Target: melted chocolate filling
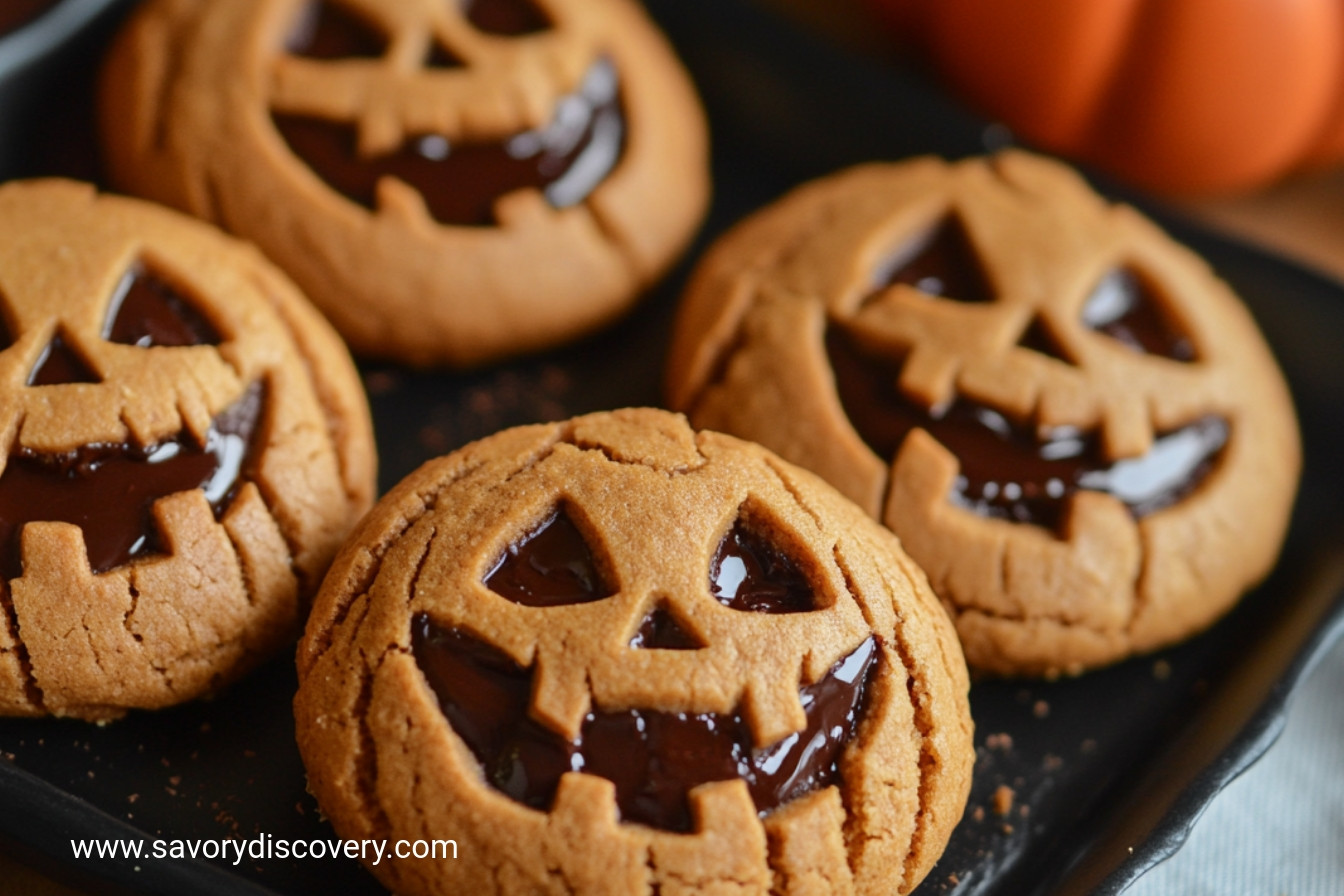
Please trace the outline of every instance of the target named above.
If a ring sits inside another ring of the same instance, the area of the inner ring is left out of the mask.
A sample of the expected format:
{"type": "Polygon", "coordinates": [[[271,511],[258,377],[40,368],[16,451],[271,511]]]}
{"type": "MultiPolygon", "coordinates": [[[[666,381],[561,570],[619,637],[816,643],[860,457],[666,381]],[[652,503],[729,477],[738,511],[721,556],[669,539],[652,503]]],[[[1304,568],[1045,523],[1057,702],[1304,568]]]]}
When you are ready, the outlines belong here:
{"type": "Polygon", "coordinates": [[[91,444],[62,454],[41,454],[21,448],[11,456],[0,478],[0,575],[9,580],[22,574],[19,534],[26,523],[37,521],[71,522],[82,529],[91,569],[98,574],[137,557],[161,551],[161,540],[151,512],[156,499],[200,487],[218,517],[224,512],[251,471],[254,436],[260,427],[265,389],[254,383],[241,398],[216,418],[202,446],[186,433],[146,448],[131,444],[91,444]]]}
{"type": "Polygon", "coordinates": [[[138,263],[123,276],[116,289],[104,328],[104,338],[110,342],[141,347],[165,346],[217,345],[221,342],[218,332],[176,289],[138,263]]]}
{"type": "Polygon", "coordinates": [[[742,714],[676,713],[637,709],[589,712],[575,741],[569,742],[530,718],[531,674],[499,651],[460,631],[441,627],[423,613],[412,619],[412,651],[450,724],[478,759],[489,784],[522,804],[544,811],[549,809],[562,774],[577,770],[613,781],[621,819],[665,830],[689,832],[693,823],[686,794],[701,783],[739,778],[745,780],[760,815],[803,795],[831,784],[839,778],[838,762],[863,713],[866,685],[876,665],[875,641],[871,637],[834,665],[820,681],[799,688],[807,719],[806,728],[772,745],[756,747],[742,714]]]}
{"type": "Polygon", "coordinates": [[[387,49],[387,38],[370,23],[336,4],[324,2],[310,2],[302,8],[286,40],[286,50],[292,54],[320,60],[333,60],[347,58],[379,58],[387,49]]]}
{"type": "Polygon", "coordinates": [[[0,6],[0,35],[7,34],[18,29],[27,24],[49,9],[57,4],[60,0],[5,0],[0,6]]]}
{"type": "Polygon", "coordinates": [[[30,373],[27,382],[28,386],[41,386],[80,383],[96,383],[102,380],[90,367],[66,342],[65,337],[58,331],[39,356],[30,373]]]}
{"type": "Polygon", "coordinates": [[[562,509],[557,509],[535,529],[510,546],[484,579],[484,584],[497,594],[519,604],[536,607],[548,607],[591,602],[610,596],[613,592],[603,581],[587,543],[579,529],[562,509]]]}
{"type": "Polygon", "coordinates": [[[987,516],[1034,524],[1060,532],[1068,496],[1083,489],[1109,493],[1124,503],[1136,519],[1180,501],[1195,490],[1216,465],[1229,433],[1228,421],[1216,416],[1203,417],[1172,431],[1158,435],[1147,455],[1111,462],[1105,459],[1096,433],[1062,427],[1043,434],[988,407],[963,398],[939,414],[924,411],[902,395],[898,387],[899,362],[866,354],[838,328],[827,332],[826,344],[840,400],[853,427],[877,455],[892,458],[911,429],[924,429],[959,459],[960,472],[950,499],[987,516]]]}
{"type": "Polygon", "coordinates": [[[548,30],[553,26],[544,13],[534,4],[525,0],[462,0],[463,13],[476,29],[485,33],[503,36],[521,36],[548,30]]]}
{"type": "Polygon", "coordinates": [[[705,646],[698,638],[684,628],[666,608],[658,607],[643,620],[639,629],[629,643],[630,648],[676,650],[700,649],[705,646]]]}
{"type": "Polygon", "coordinates": [[[1185,362],[1196,360],[1196,354],[1192,342],[1164,313],[1149,284],[1145,279],[1128,269],[1115,269],[1103,278],[1085,302],[1081,315],[1084,326],[1114,338],[1135,351],[1185,362]]]}
{"type": "Polygon", "coordinates": [[[296,115],[274,113],[274,124],[289,146],[324,182],[349,199],[371,210],[376,207],[376,186],[383,177],[394,177],[419,191],[431,216],[442,224],[486,227],[497,223],[493,210],[497,198],[521,189],[540,189],[552,206],[562,208],[581,203],[614,168],[623,151],[625,124],[620,102],[616,69],[605,57],[592,64],[577,92],[560,98],[550,124],[541,129],[520,133],[500,142],[450,144],[446,138],[435,134],[416,135],[392,153],[370,158],[358,154],[356,128],[349,124],[296,115]]]}
{"type": "Polygon", "coordinates": [[[740,518],[720,544],[710,564],[710,591],[722,604],[737,610],[768,613],[796,613],[815,609],[812,586],[792,559],[763,538],[745,527],[740,518]]]}
{"type": "Polygon", "coordinates": [[[926,294],[966,303],[985,303],[993,300],[993,292],[978,260],[978,256],[960,219],[950,215],[929,231],[912,240],[894,253],[881,267],[875,279],[877,289],[900,284],[908,285],[926,294]]]}

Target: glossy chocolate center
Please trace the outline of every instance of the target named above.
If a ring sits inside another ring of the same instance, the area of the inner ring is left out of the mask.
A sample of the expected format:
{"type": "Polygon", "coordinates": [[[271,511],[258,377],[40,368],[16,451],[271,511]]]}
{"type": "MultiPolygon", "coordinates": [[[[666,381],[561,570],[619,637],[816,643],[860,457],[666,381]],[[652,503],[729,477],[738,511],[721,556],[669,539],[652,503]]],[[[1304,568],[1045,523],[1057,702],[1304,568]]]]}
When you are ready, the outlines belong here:
{"type": "Polygon", "coordinates": [[[1188,362],[1197,358],[1191,341],[1166,314],[1147,280],[1131,270],[1122,268],[1109,272],[1100,282],[1085,302],[1081,314],[1084,325],[1093,330],[1108,335],[1137,352],[1165,357],[1172,360],[1188,362]]]}
{"type": "Polygon", "coordinates": [[[462,0],[463,13],[476,29],[485,33],[503,36],[521,36],[551,29],[551,23],[542,11],[533,3],[526,0],[462,0]]]}
{"type": "Polygon", "coordinates": [[[28,23],[50,8],[56,5],[59,0],[4,0],[0,5],[0,36],[14,31],[28,23]]]}
{"type": "Polygon", "coordinates": [[[30,372],[27,385],[34,386],[58,385],[76,383],[96,383],[102,381],[97,374],[67,342],[65,336],[58,331],[39,356],[30,372]]]}
{"type": "Polygon", "coordinates": [[[373,25],[337,4],[325,2],[309,2],[302,7],[286,39],[286,50],[292,54],[320,60],[334,60],[348,58],[379,58],[385,53],[388,45],[387,38],[373,25]]]}
{"type": "Polygon", "coordinates": [[[739,519],[719,546],[710,564],[710,591],[721,603],[735,610],[769,613],[796,613],[815,609],[812,586],[793,559],[767,540],[747,528],[739,519]]]}
{"type": "Polygon", "coordinates": [[[929,231],[911,240],[890,256],[877,273],[874,284],[878,289],[903,283],[929,295],[969,303],[983,303],[992,301],[994,295],[962,221],[957,216],[948,216],[929,231]]]}
{"type": "Polygon", "coordinates": [[[253,466],[252,451],[264,408],[264,389],[257,383],[215,419],[202,446],[186,433],[148,447],[126,444],[93,444],[60,454],[43,454],[21,449],[10,457],[0,479],[0,575],[9,580],[21,575],[20,533],[26,523],[38,521],[57,521],[75,524],[82,530],[91,569],[98,574],[142,555],[161,551],[161,540],[151,512],[157,499],[200,487],[218,516],[225,510],[253,466]]]}
{"type": "Polygon", "coordinates": [[[533,530],[509,547],[484,579],[484,584],[494,592],[515,603],[536,607],[548,607],[590,602],[605,598],[614,593],[603,581],[591,551],[581,532],[561,506],[533,530]]]}
{"type": "Polygon", "coordinates": [[[705,646],[701,641],[681,624],[669,610],[660,606],[647,616],[628,645],[632,648],[647,649],[682,650],[699,649],[705,646]]]}
{"type": "Polygon", "coordinates": [[[893,458],[910,430],[922,428],[958,458],[960,471],[951,499],[983,515],[1039,525],[1060,532],[1067,497],[1081,489],[1105,492],[1121,500],[1137,519],[1173,504],[1194,491],[1215,466],[1230,432],[1227,421],[1208,415],[1157,437],[1146,455],[1112,462],[1104,458],[1097,434],[1062,427],[1046,433],[969,399],[959,399],[940,414],[929,413],[904,397],[897,386],[901,362],[866,353],[838,328],[827,332],[826,342],[840,400],[853,427],[879,457],[893,458]]]}
{"type": "Polygon", "coordinates": [[[614,168],[623,152],[625,123],[620,104],[617,73],[610,60],[602,58],[591,66],[577,92],[561,97],[548,126],[514,135],[500,142],[464,142],[453,144],[439,134],[415,134],[394,152],[374,157],[361,156],[357,149],[357,129],[351,124],[276,112],[273,122],[289,146],[322,180],[345,197],[371,210],[376,208],[377,184],[387,176],[413,187],[422,196],[429,214],[441,224],[468,226],[489,226],[497,223],[493,209],[498,198],[521,189],[540,190],[552,206],[562,208],[581,203],[614,168]]]}
{"type": "Polygon", "coordinates": [[[820,681],[800,688],[800,698],[807,715],[806,728],[772,745],[757,747],[741,714],[677,713],[635,709],[587,714],[577,739],[570,743],[528,716],[532,674],[495,649],[460,631],[440,627],[423,613],[412,620],[412,651],[450,724],[481,763],[487,782],[513,799],[543,812],[550,807],[561,776],[568,771],[585,772],[614,782],[621,819],[681,833],[693,830],[687,792],[703,783],[741,778],[745,781],[760,815],[794,799],[838,781],[840,755],[854,734],[863,711],[866,685],[876,665],[876,643],[871,637],[834,665],[820,681]]]}
{"type": "Polygon", "coordinates": [[[171,285],[141,265],[136,265],[122,277],[113,296],[104,330],[104,338],[110,342],[141,347],[166,346],[218,345],[221,339],[214,327],[171,285]]]}

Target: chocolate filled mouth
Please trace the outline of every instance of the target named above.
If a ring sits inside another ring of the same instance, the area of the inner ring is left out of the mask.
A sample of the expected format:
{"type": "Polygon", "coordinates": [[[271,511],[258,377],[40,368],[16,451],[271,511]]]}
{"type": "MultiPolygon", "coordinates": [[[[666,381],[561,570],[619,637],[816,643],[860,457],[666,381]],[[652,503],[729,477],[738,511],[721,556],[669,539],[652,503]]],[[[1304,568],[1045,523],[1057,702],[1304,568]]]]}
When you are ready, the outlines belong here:
{"type": "Polygon", "coordinates": [[[68,522],[81,528],[92,572],[101,573],[143,555],[161,552],[164,546],[153,517],[153,505],[160,497],[200,488],[217,517],[227,509],[254,466],[255,447],[265,405],[263,384],[253,383],[241,398],[215,418],[202,445],[186,432],[147,447],[128,443],[95,443],[55,455],[20,449],[11,455],[0,478],[0,574],[7,580],[22,575],[20,533],[27,523],[41,521],[68,522]]]}
{"type": "Polygon", "coordinates": [[[756,746],[742,713],[681,713],[642,709],[589,712],[573,742],[537,723],[529,714],[533,673],[464,631],[441,626],[424,613],[411,622],[412,653],[450,724],[480,763],[487,783],[512,799],[537,810],[548,811],[564,772],[584,772],[613,782],[620,819],[672,832],[689,832],[694,828],[687,793],[701,783],[744,779],[760,816],[803,795],[838,782],[841,754],[854,735],[865,708],[868,684],[878,665],[876,642],[871,635],[816,682],[799,687],[799,696],[807,717],[805,728],[772,745],[756,746]]]}
{"type": "Polygon", "coordinates": [[[1149,452],[1139,457],[1110,461],[1104,456],[1098,433],[1063,426],[1043,432],[983,404],[962,398],[936,413],[923,410],[902,394],[898,385],[901,362],[864,351],[840,328],[830,327],[825,341],[840,401],[851,424],[878,457],[892,459],[911,430],[923,429],[958,459],[960,470],[949,500],[984,516],[1037,525],[1061,534],[1069,496],[1085,489],[1114,495],[1138,519],[1172,505],[1192,494],[1216,467],[1231,432],[1227,419],[1210,414],[1156,436],[1149,452]]]}
{"type": "Polygon", "coordinates": [[[523,189],[540,190],[551,205],[559,209],[582,203],[615,168],[625,149],[626,118],[621,105],[618,72],[612,60],[601,56],[590,67],[576,90],[559,98],[549,123],[543,128],[522,132],[498,141],[452,142],[440,134],[415,134],[394,151],[369,158],[358,153],[358,131],[353,124],[278,112],[272,116],[276,129],[294,153],[334,190],[362,207],[375,210],[378,181],[388,176],[418,190],[430,215],[441,224],[463,226],[496,226],[495,203],[502,196],[523,189]]]}

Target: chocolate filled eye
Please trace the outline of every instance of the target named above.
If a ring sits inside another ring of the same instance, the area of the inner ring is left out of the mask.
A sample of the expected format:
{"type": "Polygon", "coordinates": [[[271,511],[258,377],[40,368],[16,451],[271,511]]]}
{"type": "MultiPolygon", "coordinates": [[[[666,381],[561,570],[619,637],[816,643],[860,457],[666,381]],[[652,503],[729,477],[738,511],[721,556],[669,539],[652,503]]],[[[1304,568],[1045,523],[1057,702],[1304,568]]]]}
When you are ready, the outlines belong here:
{"type": "Polygon", "coordinates": [[[812,586],[797,564],[787,553],[750,529],[739,519],[720,544],[710,564],[710,591],[719,602],[733,609],[753,612],[782,614],[804,612],[815,609],[816,604],[812,586]]]}
{"type": "Polygon", "coordinates": [[[539,810],[549,809],[563,773],[578,770],[613,782],[621,820],[683,833],[694,829],[687,793],[702,783],[743,778],[760,815],[839,780],[839,759],[862,718],[867,684],[878,665],[875,639],[869,637],[816,681],[799,687],[799,698],[806,715],[805,728],[771,745],[756,745],[742,713],[676,713],[645,709],[589,712],[584,719],[579,737],[570,742],[529,717],[533,671],[515,664],[509,657],[461,630],[441,627],[424,613],[411,620],[412,651],[446,718],[480,763],[489,784],[519,802],[539,810]]]}
{"type": "Polygon", "coordinates": [[[219,345],[220,338],[216,330],[173,286],[138,263],[123,276],[112,299],[104,329],[104,338],[111,342],[141,347],[166,346],[219,345]]]}
{"type": "Polygon", "coordinates": [[[333,60],[345,58],[378,58],[386,52],[387,38],[369,23],[336,3],[314,0],[303,7],[286,40],[286,49],[293,55],[322,60],[333,60]]]}
{"type": "Polygon", "coordinates": [[[561,505],[536,527],[510,546],[484,578],[484,584],[497,594],[515,603],[536,607],[547,607],[592,602],[608,597],[615,592],[603,579],[588,543],[565,509],[561,505]]]}
{"type": "Polygon", "coordinates": [[[468,20],[476,29],[484,33],[502,36],[520,36],[549,30],[553,25],[542,10],[528,0],[458,0],[468,20]]]}
{"type": "Polygon", "coordinates": [[[1120,268],[1112,271],[1102,278],[1084,303],[1081,314],[1082,323],[1090,329],[1110,337],[1138,352],[1185,362],[1195,361],[1197,357],[1193,343],[1164,309],[1147,280],[1129,268],[1120,268]]]}
{"type": "Polygon", "coordinates": [[[880,268],[875,277],[875,285],[878,289],[899,284],[907,285],[929,295],[969,303],[983,303],[993,301],[994,295],[964,224],[959,217],[952,215],[943,219],[927,231],[916,236],[894,252],[880,268]]]}
{"type": "Polygon", "coordinates": [[[59,330],[43,350],[29,373],[27,386],[42,386],[81,383],[99,383],[101,379],[85,360],[72,347],[65,336],[59,330]]]}

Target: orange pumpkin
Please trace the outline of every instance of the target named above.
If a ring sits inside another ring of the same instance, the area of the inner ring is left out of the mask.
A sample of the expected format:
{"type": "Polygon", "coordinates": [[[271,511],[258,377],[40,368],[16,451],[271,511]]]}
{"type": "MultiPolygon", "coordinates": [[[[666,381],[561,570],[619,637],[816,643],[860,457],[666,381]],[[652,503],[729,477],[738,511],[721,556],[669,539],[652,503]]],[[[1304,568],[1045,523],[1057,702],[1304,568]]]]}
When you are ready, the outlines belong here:
{"type": "Polygon", "coordinates": [[[872,0],[912,40],[926,51],[937,70],[971,103],[1037,145],[1088,162],[1140,186],[1167,193],[1208,193],[1252,188],[1295,169],[1324,165],[1344,159],[1344,2],[1337,0],[920,0],[872,0]]]}

